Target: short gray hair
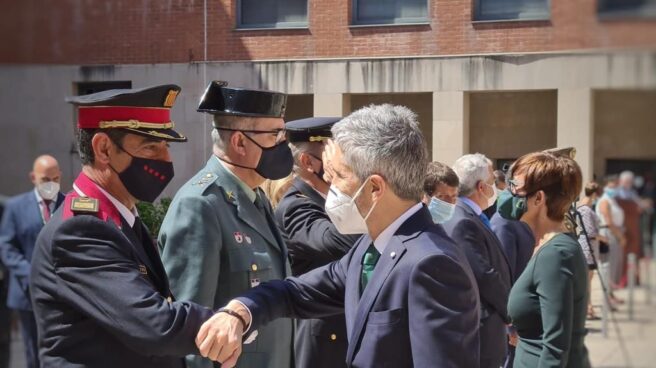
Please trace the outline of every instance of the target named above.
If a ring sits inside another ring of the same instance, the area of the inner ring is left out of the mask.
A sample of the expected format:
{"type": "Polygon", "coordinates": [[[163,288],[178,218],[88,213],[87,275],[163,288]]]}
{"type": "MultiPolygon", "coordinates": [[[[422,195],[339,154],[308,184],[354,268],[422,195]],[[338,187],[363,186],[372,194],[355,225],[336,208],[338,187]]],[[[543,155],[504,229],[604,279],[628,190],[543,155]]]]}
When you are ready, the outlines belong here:
{"type": "Polygon", "coordinates": [[[485,155],[478,153],[473,154],[467,154],[457,159],[452,168],[458,176],[459,180],[458,194],[461,196],[468,196],[475,192],[477,187],[478,182],[482,181],[486,182],[490,175],[489,170],[492,163],[485,155]]]}
{"type": "Polygon", "coordinates": [[[337,123],[332,128],[333,139],[343,152],[345,161],[360,181],[364,181],[373,174],[380,174],[390,186],[392,191],[399,197],[406,200],[422,200],[422,189],[428,161],[428,155],[425,141],[420,129],[416,114],[406,107],[387,104],[381,105],[372,105],[359,109],[337,123]]]}
{"type": "Polygon", "coordinates": [[[213,115],[213,125],[214,127],[211,132],[211,136],[213,144],[218,150],[224,153],[229,143],[230,138],[235,131],[225,130],[216,129],[216,127],[235,129],[252,129],[254,124],[253,119],[249,117],[245,117],[228,115],[213,115]]]}
{"type": "Polygon", "coordinates": [[[300,165],[300,157],[302,153],[307,153],[312,154],[320,158],[322,157],[316,154],[317,149],[315,145],[322,144],[318,142],[296,142],[294,143],[289,143],[290,150],[291,150],[294,161],[294,169],[293,167],[294,172],[298,172],[300,165]]]}

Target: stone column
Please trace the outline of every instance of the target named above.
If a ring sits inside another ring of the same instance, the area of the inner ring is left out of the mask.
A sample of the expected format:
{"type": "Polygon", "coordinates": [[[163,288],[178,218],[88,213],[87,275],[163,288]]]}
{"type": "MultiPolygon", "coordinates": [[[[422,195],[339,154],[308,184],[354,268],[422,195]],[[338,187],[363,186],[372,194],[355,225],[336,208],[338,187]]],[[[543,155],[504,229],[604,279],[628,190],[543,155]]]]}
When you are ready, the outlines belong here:
{"type": "Polygon", "coordinates": [[[348,94],[336,93],[319,93],[314,95],[314,116],[343,116],[347,115],[351,112],[350,103],[350,97],[348,94]]]}
{"type": "Polygon", "coordinates": [[[450,166],[462,155],[468,153],[469,147],[469,96],[467,92],[461,91],[450,91],[446,92],[433,92],[433,119],[432,148],[433,160],[439,161],[450,166]]]}
{"type": "Polygon", "coordinates": [[[584,184],[593,178],[593,161],[594,138],[593,105],[593,92],[588,88],[581,89],[559,89],[557,103],[557,145],[559,148],[570,147],[576,147],[576,159],[582,170],[584,184]]]}

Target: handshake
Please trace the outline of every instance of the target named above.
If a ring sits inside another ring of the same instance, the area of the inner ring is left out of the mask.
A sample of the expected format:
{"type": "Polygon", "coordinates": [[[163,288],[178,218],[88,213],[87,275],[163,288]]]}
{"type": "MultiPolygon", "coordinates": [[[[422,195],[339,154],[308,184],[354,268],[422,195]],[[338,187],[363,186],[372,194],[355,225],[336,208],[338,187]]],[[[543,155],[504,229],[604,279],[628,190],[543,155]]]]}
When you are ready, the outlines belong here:
{"type": "Polygon", "coordinates": [[[220,363],[222,367],[231,368],[235,366],[242,351],[242,342],[244,330],[251,324],[251,317],[249,311],[240,303],[236,301],[231,301],[223,308],[216,313],[202,325],[195,340],[201,356],[220,363]]]}

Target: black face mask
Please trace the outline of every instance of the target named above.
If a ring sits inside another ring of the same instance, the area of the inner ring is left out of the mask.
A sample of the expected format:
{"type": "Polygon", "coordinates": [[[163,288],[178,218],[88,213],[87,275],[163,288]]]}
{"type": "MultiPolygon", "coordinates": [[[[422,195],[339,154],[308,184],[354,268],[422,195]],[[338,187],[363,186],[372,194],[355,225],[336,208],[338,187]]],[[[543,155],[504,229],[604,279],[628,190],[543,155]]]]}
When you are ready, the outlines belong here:
{"type": "Polygon", "coordinates": [[[115,143],[118,147],[132,158],[130,164],[126,169],[119,173],[110,165],[110,166],[118,175],[120,180],[131,195],[139,201],[148,202],[152,202],[157,198],[172,179],[174,175],[174,171],[172,162],[143,158],[134,156],[128,152],[120,145],[115,143]]]}
{"type": "Polygon", "coordinates": [[[276,180],[284,178],[291,173],[293,166],[293,157],[291,151],[286,141],[281,142],[271,147],[263,147],[245,133],[244,135],[262,150],[261,156],[257,166],[254,168],[234,163],[217,156],[221,160],[232,165],[243,168],[254,170],[261,176],[267,179],[276,180]]]}
{"type": "Polygon", "coordinates": [[[329,184],[323,179],[324,177],[325,172],[324,170],[323,163],[322,159],[321,159],[314,155],[308,153],[308,154],[321,162],[321,167],[318,173],[313,171],[313,172],[322,182],[329,184]]]}

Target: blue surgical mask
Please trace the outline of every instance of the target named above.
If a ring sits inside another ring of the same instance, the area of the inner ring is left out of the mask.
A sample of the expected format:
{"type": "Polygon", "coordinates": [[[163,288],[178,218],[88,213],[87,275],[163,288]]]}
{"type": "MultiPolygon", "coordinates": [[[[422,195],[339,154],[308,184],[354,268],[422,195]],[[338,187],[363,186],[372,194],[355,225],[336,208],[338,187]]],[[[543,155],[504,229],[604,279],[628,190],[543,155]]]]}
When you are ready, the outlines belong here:
{"type": "Polygon", "coordinates": [[[605,188],[604,192],[608,197],[613,198],[617,196],[618,190],[615,188],[605,188]]]}
{"type": "Polygon", "coordinates": [[[430,202],[428,208],[430,212],[434,223],[439,224],[449,221],[452,217],[455,209],[455,205],[444,201],[439,199],[435,197],[432,197],[430,202]]]}

